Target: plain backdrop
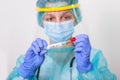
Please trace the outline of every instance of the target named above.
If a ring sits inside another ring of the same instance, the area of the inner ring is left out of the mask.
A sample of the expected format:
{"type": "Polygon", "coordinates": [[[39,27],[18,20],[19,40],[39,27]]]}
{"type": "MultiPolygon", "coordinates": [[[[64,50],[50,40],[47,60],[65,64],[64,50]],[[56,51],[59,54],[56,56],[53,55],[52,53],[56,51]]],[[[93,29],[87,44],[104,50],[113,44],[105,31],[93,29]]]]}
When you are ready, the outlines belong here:
{"type": "MultiPolygon", "coordinates": [[[[33,40],[34,40],[38,37],[48,40],[46,36],[43,31],[43,29],[38,26],[36,16],[37,11],[35,10],[36,6],[35,5],[37,0],[0,0],[0,72],[0,80],[6,80],[6,78],[11,71],[12,71],[13,67],[15,67],[17,58],[22,54],[25,54],[26,51],[31,44],[33,40]]],[[[83,19],[79,26],[75,27],[75,32],[74,36],[81,33],[85,33],[89,35],[92,46],[93,47],[102,50],[104,55],[107,60],[108,64],[110,70],[117,75],[118,79],[119,80],[120,78],[120,32],[120,0],[80,0],[80,6],[82,14],[83,19]]]]}

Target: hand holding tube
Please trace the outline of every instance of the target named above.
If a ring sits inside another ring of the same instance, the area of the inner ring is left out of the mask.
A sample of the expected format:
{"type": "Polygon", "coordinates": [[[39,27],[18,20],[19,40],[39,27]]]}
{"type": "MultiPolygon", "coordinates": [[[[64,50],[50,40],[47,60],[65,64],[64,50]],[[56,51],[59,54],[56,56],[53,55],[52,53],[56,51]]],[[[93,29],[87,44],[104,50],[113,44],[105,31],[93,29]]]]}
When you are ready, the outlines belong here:
{"type": "Polygon", "coordinates": [[[77,68],[79,72],[87,72],[91,70],[92,68],[92,64],[90,62],[90,57],[91,47],[88,36],[84,34],[82,34],[77,36],[76,37],[76,41],[74,42],[75,48],[74,50],[76,62],[77,64],[77,68]]]}
{"type": "Polygon", "coordinates": [[[19,68],[19,72],[20,76],[25,77],[23,78],[28,78],[28,79],[33,77],[34,76],[37,69],[43,62],[45,57],[46,56],[44,56],[46,52],[47,54],[47,50],[43,48],[47,46],[47,42],[46,41],[39,38],[37,39],[34,41],[33,42],[31,46],[26,53],[24,61],[19,68]]]}

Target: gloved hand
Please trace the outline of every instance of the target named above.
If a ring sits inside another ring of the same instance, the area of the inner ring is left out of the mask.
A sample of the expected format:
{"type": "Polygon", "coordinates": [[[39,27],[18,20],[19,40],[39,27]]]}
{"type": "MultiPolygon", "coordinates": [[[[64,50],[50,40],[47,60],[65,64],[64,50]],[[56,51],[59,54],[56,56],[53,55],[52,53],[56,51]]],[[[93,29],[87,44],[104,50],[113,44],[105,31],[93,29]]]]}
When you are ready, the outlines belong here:
{"type": "Polygon", "coordinates": [[[90,57],[91,47],[88,36],[84,34],[82,34],[77,36],[76,37],[76,41],[74,42],[75,48],[74,50],[76,62],[77,64],[77,70],[80,72],[87,72],[91,70],[92,68],[92,64],[90,62],[90,57]]]}
{"type": "Polygon", "coordinates": [[[43,62],[45,57],[45,53],[47,53],[47,50],[43,47],[46,47],[48,45],[46,41],[39,38],[34,41],[33,42],[31,46],[28,50],[25,56],[24,62],[21,64],[18,71],[20,75],[21,76],[25,78],[29,78],[28,79],[32,78],[35,74],[35,73],[38,68],[43,62]]]}

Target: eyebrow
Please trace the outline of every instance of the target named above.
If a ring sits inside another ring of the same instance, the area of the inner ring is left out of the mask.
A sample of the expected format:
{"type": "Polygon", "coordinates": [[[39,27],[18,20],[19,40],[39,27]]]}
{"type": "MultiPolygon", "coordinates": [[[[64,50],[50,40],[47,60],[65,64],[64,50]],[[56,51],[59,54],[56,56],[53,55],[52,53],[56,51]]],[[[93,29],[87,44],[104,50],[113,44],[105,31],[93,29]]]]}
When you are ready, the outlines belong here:
{"type": "MultiPolygon", "coordinates": [[[[71,12],[67,11],[61,14],[63,15],[63,16],[68,13],[73,14],[71,12]]],[[[45,15],[54,16],[54,14],[53,14],[48,13],[45,15]]]]}
{"type": "Polygon", "coordinates": [[[67,11],[62,14],[64,15],[68,13],[72,14],[73,13],[67,11]]]}
{"type": "Polygon", "coordinates": [[[51,14],[47,14],[44,16],[54,16],[51,14]]]}

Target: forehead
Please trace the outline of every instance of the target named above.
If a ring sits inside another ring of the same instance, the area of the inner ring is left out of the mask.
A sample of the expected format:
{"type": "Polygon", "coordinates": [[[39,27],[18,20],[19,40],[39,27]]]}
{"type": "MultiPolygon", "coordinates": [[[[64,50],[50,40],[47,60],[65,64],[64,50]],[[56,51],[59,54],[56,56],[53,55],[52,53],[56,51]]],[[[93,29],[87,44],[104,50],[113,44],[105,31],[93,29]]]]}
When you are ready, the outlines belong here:
{"type": "Polygon", "coordinates": [[[50,12],[46,12],[45,16],[46,15],[60,15],[69,14],[73,15],[71,11],[69,10],[65,10],[63,11],[58,11],[50,12]]]}

